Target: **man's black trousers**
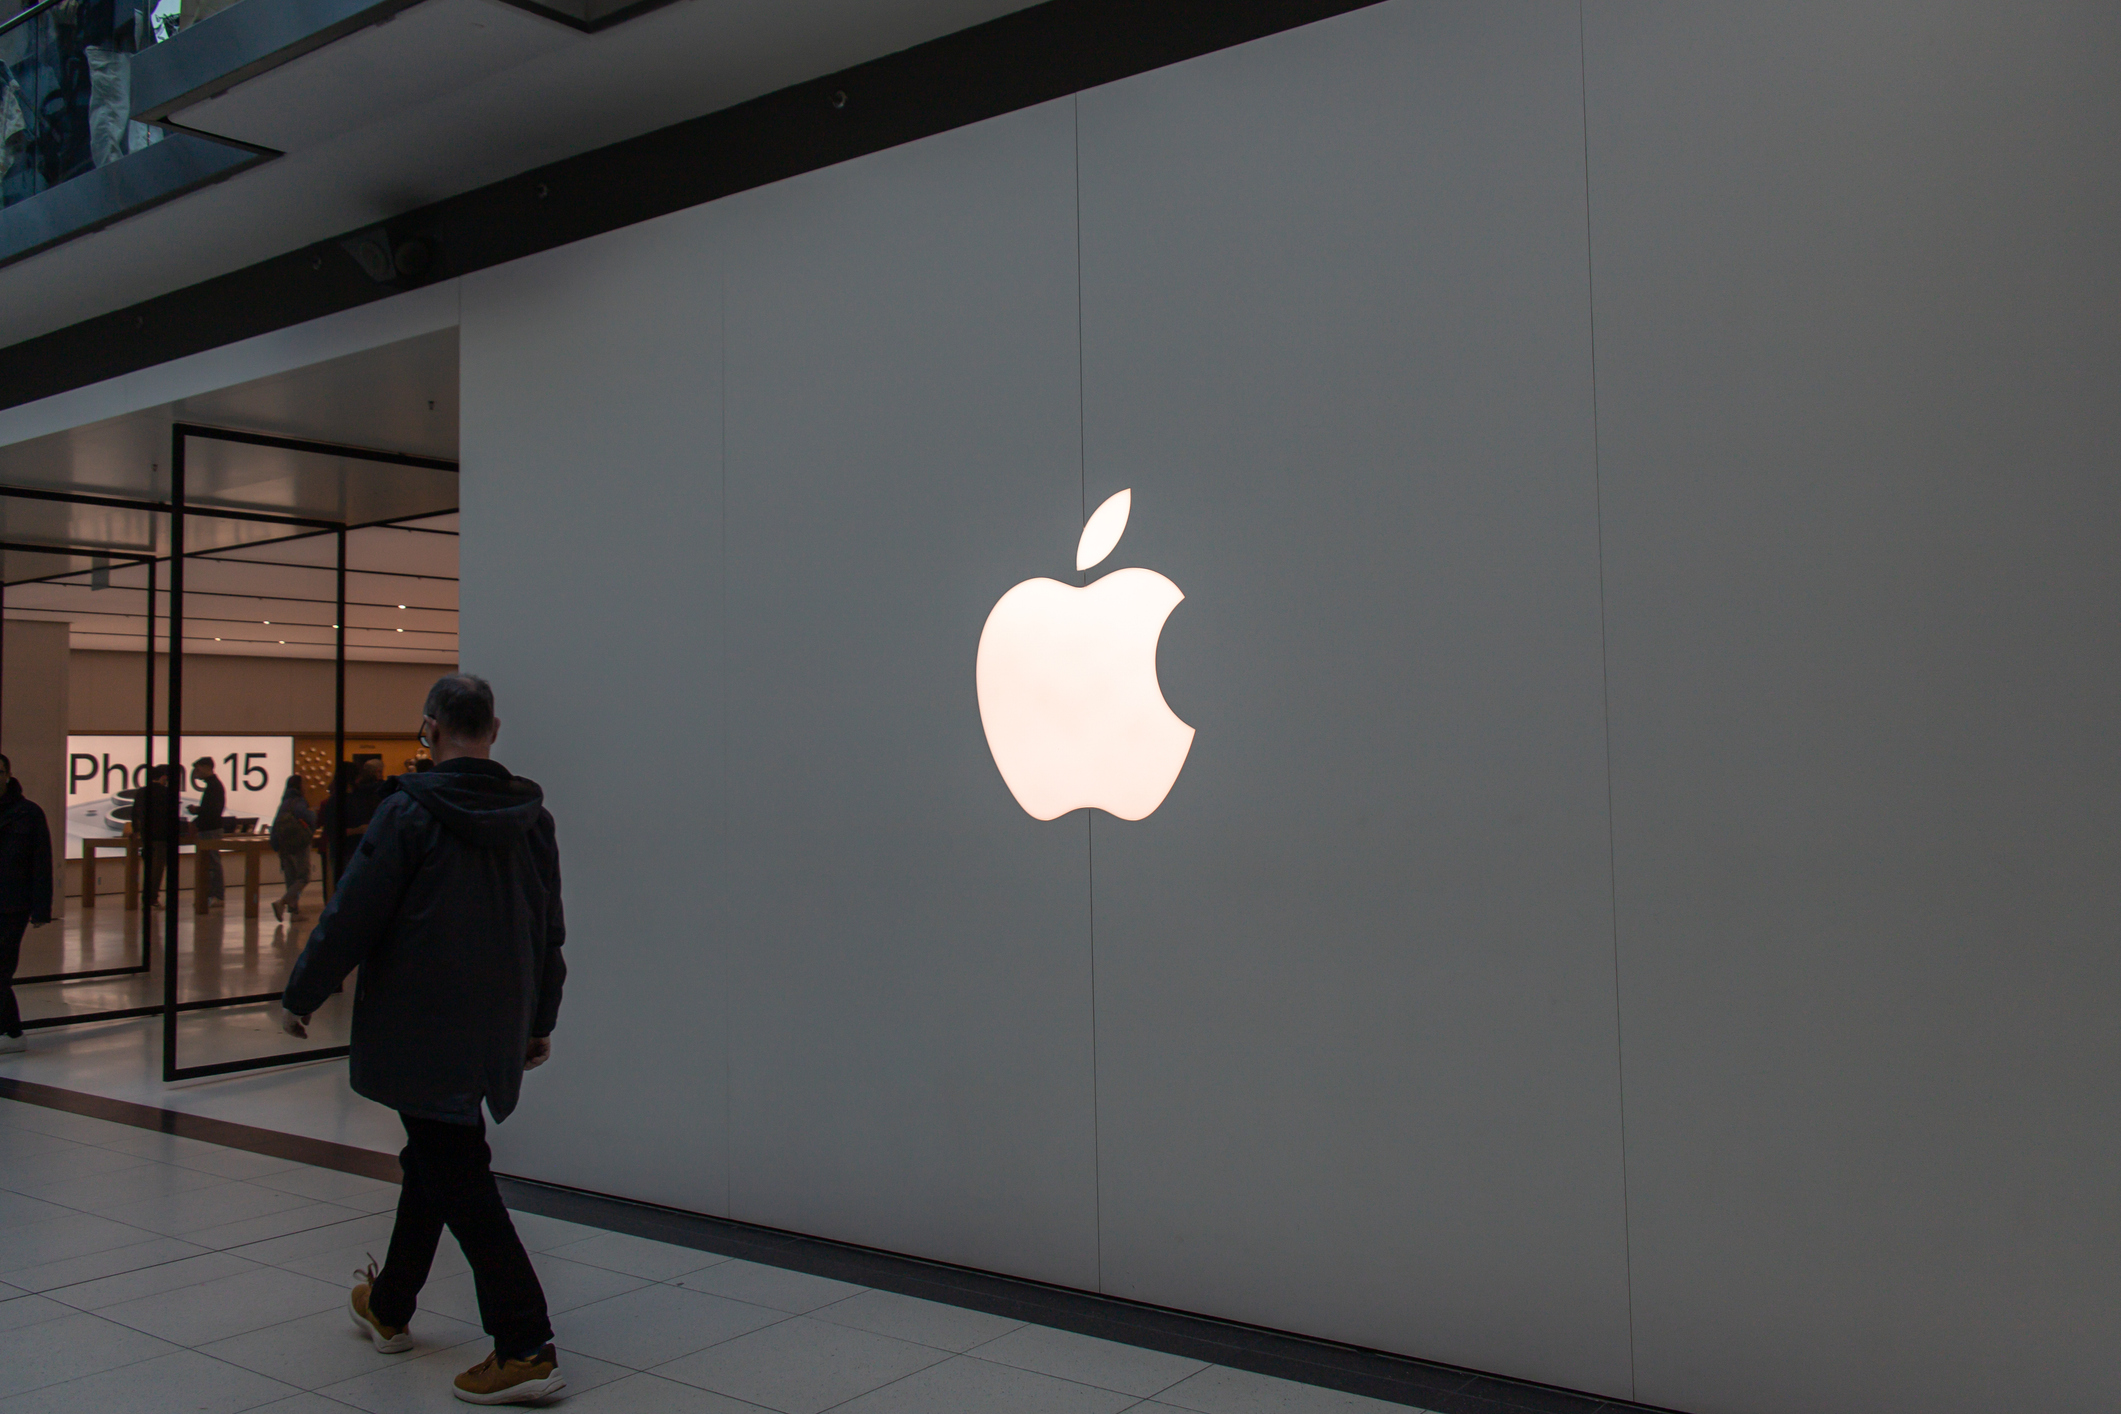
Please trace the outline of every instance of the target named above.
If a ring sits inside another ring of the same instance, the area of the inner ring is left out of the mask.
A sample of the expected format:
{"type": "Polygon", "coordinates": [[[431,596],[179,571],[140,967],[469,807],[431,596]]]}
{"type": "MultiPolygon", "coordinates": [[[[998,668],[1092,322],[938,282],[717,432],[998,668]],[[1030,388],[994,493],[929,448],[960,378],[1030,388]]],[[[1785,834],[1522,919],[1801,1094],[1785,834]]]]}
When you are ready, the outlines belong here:
{"type": "Polygon", "coordinates": [[[379,1322],[401,1329],[409,1325],[445,1225],[454,1234],[473,1272],[482,1324],[505,1358],[536,1351],[553,1338],[542,1288],[499,1195],[491,1169],[483,1122],[467,1125],[400,1115],[409,1141],[402,1152],[403,1186],[387,1258],[370,1295],[370,1310],[379,1322]]]}

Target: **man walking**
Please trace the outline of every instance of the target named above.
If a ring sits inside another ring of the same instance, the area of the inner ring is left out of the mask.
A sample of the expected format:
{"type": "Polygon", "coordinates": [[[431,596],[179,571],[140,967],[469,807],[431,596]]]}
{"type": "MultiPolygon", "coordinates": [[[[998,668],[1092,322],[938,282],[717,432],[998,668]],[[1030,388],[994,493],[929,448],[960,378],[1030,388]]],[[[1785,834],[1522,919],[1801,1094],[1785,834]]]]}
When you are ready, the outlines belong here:
{"type": "Polygon", "coordinates": [[[10,759],[0,754],[0,1055],[26,1050],[20,1014],[12,986],[24,933],[31,924],[42,926],[52,922],[52,858],[49,828],[41,808],[26,798],[18,781],[12,777],[10,759]]]}
{"type": "Polygon", "coordinates": [[[363,1272],[349,1299],[355,1326],[386,1354],[413,1348],[408,1326],[445,1224],[456,1237],[473,1270],[483,1326],[496,1343],[491,1357],[455,1379],[457,1398],[480,1404],[528,1403],[563,1389],[544,1296],[493,1179],[480,1104],[500,1123],[517,1104],[522,1073],[547,1059],[566,970],[555,825],[538,787],[490,759],[499,726],[489,685],[475,676],[455,675],[439,679],[427,698],[420,736],[436,756],[435,770],[399,779],[399,789],[382,800],[288,979],[279,1018],[284,1030],[305,1037],[308,1017],[357,966],[350,1046],[350,1082],[356,1092],[399,1111],[408,1137],[395,1227],[382,1269],[363,1272]]]}

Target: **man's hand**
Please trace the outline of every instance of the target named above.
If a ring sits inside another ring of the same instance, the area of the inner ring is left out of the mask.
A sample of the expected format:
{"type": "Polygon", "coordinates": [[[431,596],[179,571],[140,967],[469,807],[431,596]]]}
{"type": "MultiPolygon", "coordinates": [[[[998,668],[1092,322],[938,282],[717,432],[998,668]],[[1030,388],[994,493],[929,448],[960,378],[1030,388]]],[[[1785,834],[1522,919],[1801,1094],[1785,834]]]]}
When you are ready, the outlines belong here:
{"type": "Polygon", "coordinates": [[[275,1021],[279,1028],[290,1036],[305,1040],[308,1036],[307,1027],[309,1016],[297,1016],[291,1013],[282,1005],[275,1004],[275,1021]]]}
{"type": "Polygon", "coordinates": [[[526,1053],[524,1069],[528,1070],[536,1068],[550,1058],[552,1047],[550,1036],[530,1038],[526,1053]]]}

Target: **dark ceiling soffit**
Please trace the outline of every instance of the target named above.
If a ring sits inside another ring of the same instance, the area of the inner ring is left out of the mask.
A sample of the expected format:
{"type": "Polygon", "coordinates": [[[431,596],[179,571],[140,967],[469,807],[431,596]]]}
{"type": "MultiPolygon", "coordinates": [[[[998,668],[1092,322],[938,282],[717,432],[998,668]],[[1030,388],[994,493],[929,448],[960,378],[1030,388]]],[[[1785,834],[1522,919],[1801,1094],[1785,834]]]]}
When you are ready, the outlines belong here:
{"type": "Polygon", "coordinates": [[[464,274],[1377,3],[1373,0],[1053,0],[899,53],[581,155],[406,213],[385,224],[395,239],[427,242],[436,255],[421,279],[377,283],[333,239],[0,349],[0,408],[16,405],[371,302],[423,284],[464,274]]]}
{"type": "Polygon", "coordinates": [[[183,109],[362,28],[388,20],[418,0],[273,0],[265,5],[233,5],[134,56],[131,71],[132,117],[141,122],[160,122],[183,109]]]}
{"type": "Polygon", "coordinates": [[[662,7],[674,0],[637,0],[617,5],[600,15],[589,16],[572,14],[558,7],[535,0],[502,0],[513,7],[546,19],[554,21],[584,33],[594,34],[662,7]]]}
{"type": "Polygon", "coordinates": [[[244,170],[269,155],[182,133],[171,133],[159,142],[0,210],[0,266],[7,265],[244,170]]]}

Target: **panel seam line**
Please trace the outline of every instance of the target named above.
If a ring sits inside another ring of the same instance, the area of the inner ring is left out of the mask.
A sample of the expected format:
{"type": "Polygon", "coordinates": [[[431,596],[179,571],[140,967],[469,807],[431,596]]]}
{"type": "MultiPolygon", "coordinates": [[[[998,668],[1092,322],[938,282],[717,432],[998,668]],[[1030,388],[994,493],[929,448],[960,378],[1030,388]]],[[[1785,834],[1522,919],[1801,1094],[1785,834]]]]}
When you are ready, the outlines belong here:
{"type": "Polygon", "coordinates": [[[1617,863],[1603,508],[1602,450],[1599,415],[1595,283],[1588,104],[1586,4],[1578,0],[1579,82],[1585,230],[1586,296],[1591,405],[1595,527],[1599,595],[1601,696],[1608,835],[1608,881],[1609,931],[1614,988],[1616,1067],[1622,1196],[1624,1279],[1630,1399],[1637,1397],[1636,1359],[1633,1296],[1631,1207],[1630,1203],[1621,972],[1618,942],[1617,863]]]}
{"type": "MultiPolygon", "coordinates": [[[[1101,1095],[1099,1090],[1094,859],[1094,809],[1086,809],[1086,900],[1088,910],[1091,1072],[1092,1076],[1094,1288],[1102,1293],[1102,1230],[1101,1095]]],[[[1087,430],[1084,364],[1080,127],[1080,96],[1074,94],[1071,98],[1073,156],[1077,325],[1079,524],[1087,518],[1087,430]]],[[[1078,571],[1079,581],[1087,583],[1087,571],[1078,571]]]]}

